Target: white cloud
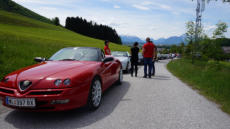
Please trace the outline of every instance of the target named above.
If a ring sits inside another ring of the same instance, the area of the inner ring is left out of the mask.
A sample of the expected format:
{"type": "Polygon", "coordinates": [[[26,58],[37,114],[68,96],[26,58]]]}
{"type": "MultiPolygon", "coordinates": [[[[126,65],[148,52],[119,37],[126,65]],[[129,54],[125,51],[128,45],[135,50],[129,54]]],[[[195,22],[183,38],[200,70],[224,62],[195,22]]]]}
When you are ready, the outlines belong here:
{"type": "Polygon", "coordinates": [[[216,28],[216,25],[204,25],[204,30],[207,31],[212,30],[216,28]]]}
{"type": "Polygon", "coordinates": [[[153,2],[148,1],[144,1],[141,3],[139,4],[146,5],[152,5],[153,2]]]}
{"type": "Polygon", "coordinates": [[[46,2],[47,1],[39,0],[12,0],[16,2],[27,3],[32,3],[41,4],[45,4],[46,2]]]}
{"type": "Polygon", "coordinates": [[[169,6],[168,5],[160,4],[159,7],[166,10],[171,10],[173,9],[169,6]]]}
{"type": "Polygon", "coordinates": [[[136,4],[132,5],[133,7],[141,10],[149,10],[149,8],[143,5],[139,5],[136,4]]]}
{"type": "Polygon", "coordinates": [[[73,6],[74,2],[75,3],[83,2],[85,0],[54,0],[56,1],[52,0],[12,0],[18,3],[30,5],[32,4],[43,5],[47,5],[56,6],[54,5],[63,6],[73,6]]]}
{"type": "Polygon", "coordinates": [[[116,5],[112,6],[116,9],[122,8],[120,6],[116,5]]]}
{"type": "Polygon", "coordinates": [[[172,10],[172,7],[168,5],[157,2],[149,1],[145,1],[139,4],[140,5],[153,9],[158,9],[170,11],[172,10]]]}
{"type": "Polygon", "coordinates": [[[106,2],[110,2],[112,0],[101,0],[99,1],[106,2]]]}
{"type": "MultiPolygon", "coordinates": [[[[81,0],[31,0],[13,0],[18,3],[40,14],[49,18],[59,17],[61,24],[65,26],[65,21],[66,17],[71,16],[79,16],[85,18],[85,19],[94,21],[100,24],[108,25],[116,29],[118,34],[135,35],[144,38],[148,36],[155,39],[163,37],[165,38],[176,35],[177,36],[182,35],[185,31],[185,22],[195,19],[196,2],[192,2],[188,0],[136,0],[95,0],[91,1],[81,0]],[[113,8],[107,9],[108,5],[113,8]]],[[[207,6],[207,13],[203,14],[203,18],[211,17],[209,18],[212,19],[222,20],[226,22],[229,21],[229,17],[224,16],[225,20],[221,17],[214,16],[208,13],[209,11],[209,6],[211,6],[210,10],[213,9],[215,10],[214,6],[215,2],[213,2],[207,6]]],[[[208,33],[212,34],[212,30],[217,22],[215,21],[207,20],[211,22],[209,24],[205,24],[204,28],[208,33]]],[[[229,10],[224,6],[224,11],[220,11],[223,13],[228,14],[229,10]]],[[[230,37],[230,28],[226,36],[230,37]]],[[[202,21],[207,22],[205,19],[202,21]]]]}

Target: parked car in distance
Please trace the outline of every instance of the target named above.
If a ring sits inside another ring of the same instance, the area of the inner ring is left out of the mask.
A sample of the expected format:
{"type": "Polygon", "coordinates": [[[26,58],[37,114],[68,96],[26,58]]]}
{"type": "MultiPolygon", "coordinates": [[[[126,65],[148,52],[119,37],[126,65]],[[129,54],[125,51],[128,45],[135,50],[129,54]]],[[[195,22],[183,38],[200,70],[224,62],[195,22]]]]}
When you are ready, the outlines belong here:
{"type": "Polygon", "coordinates": [[[98,108],[101,103],[102,93],[114,83],[121,83],[123,78],[122,70],[120,61],[111,56],[106,57],[101,49],[97,48],[83,47],[72,47],[68,48],[64,48],[60,50],[47,60],[44,58],[38,57],[34,60],[40,63],[15,71],[9,74],[2,79],[0,83],[0,97],[2,100],[3,105],[14,109],[32,111],[57,111],[68,110],[80,107],[87,105],[88,109],[94,110],[98,108]]]}
{"type": "Polygon", "coordinates": [[[139,65],[143,65],[144,63],[143,57],[142,53],[138,53],[138,63],[139,65]]]}
{"type": "Polygon", "coordinates": [[[129,71],[131,68],[130,54],[128,52],[122,51],[112,51],[111,54],[113,56],[119,60],[120,60],[120,61],[122,65],[122,70],[127,71],[125,72],[129,72],[129,71]]]}
{"type": "Polygon", "coordinates": [[[157,60],[162,60],[163,59],[163,55],[159,53],[157,53],[157,60]]]}
{"type": "Polygon", "coordinates": [[[170,54],[162,54],[162,58],[165,59],[169,59],[170,58],[170,54]]]}

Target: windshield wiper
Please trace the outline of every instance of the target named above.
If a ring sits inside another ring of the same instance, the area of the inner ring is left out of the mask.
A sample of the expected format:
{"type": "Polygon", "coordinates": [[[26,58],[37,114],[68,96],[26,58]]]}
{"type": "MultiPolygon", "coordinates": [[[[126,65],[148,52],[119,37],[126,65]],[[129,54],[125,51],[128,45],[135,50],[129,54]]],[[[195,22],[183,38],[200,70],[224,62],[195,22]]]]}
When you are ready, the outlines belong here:
{"type": "Polygon", "coordinates": [[[60,59],[62,60],[58,60],[61,61],[75,61],[77,59],[60,59]]]}

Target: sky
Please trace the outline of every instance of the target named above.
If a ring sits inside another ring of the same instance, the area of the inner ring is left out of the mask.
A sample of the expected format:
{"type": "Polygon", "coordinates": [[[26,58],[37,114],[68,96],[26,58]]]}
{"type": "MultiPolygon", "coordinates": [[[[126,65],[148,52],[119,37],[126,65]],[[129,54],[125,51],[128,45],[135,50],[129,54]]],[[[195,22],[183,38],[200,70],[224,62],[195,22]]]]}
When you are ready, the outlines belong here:
{"type": "MultiPolygon", "coordinates": [[[[65,25],[66,17],[75,17],[79,16],[91,21],[98,22],[96,23],[107,25],[115,29],[119,35],[137,36],[143,39],[146,37],[150,37],[154,39],[165,38],[172,36],[179,36],[185,34],[186,30],[185,23],[189,21],[195,21],[196,0],[192,1],[193,0],[12,0],[29,9],[46,17],[49,18],[59,17],[61,25],[65,25]]],[[[219,21],[226,22],[229,26],[228,31],[225,35],[226,37],[230,37],[230,3],[223,3],[219,0],[220,1],[213,1],[206,5],[205,11],[203,13],[202,20],[202,24],[206,33],[211,36],[213,31],[216,27],[216,25],[219,21]]]]}

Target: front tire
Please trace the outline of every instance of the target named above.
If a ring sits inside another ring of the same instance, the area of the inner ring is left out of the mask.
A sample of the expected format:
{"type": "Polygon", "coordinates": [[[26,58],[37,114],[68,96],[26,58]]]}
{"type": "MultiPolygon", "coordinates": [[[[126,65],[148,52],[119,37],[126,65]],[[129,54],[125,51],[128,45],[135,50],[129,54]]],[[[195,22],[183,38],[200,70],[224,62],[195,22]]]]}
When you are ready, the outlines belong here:
{"type": "Polygon", "coordinates": [[[118,85],[121,85],[123,80],[123,74],[122,67],[119,72],[119,76],[117,82],[118,85]]]}
{"type": "Polygon", "coordinates": [[[92,82],[90,89],[88,100],[88,106],[89,110],[94,110],[98,109],[101,103],[102,94],[102,90],[101,81],[97,78],[95,78],[92,82]]]}
{"type": "Polygon", "coordinates": [[[130,69],[130,62],[127,62],[126,69],[126,73],[129,73],[130,69]]]}

